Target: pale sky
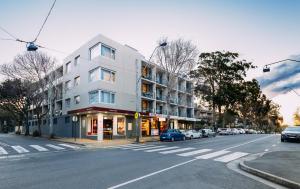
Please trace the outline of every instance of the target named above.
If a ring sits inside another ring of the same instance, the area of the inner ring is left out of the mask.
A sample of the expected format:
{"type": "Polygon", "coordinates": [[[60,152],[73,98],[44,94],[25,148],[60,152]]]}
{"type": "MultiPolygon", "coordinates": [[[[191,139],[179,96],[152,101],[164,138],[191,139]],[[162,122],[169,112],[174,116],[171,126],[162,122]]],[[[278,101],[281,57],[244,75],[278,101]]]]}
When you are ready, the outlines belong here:
{"type": "MultiPolygon", "coordinates": [[[[145,57],[149,57],[153,50],[158,39],[162,37],[167,37],[174,39],[181,37],[187,40],[192,40],[198,47],[200,52],[208,52],[218,50],[227,50],[241,53],[242,58],[252,61],[258,68],[248,73],[248,79],[255,77],[264,80],[269,77],[279,83],[266,84],[264,90],[270,97],[277,96],[272,99],[281,105],[281,111],[287,123],[291,123],[292,114],[299,103],[299,97],[292,92],[284,94],[281,90],[276,90],[275,96],[272,86],[281,87],[294,82],[293,88],[297,90],[297,73],[288,78],[282,77],[276,79],[276,69],[286,69],[273,67],[274,73],[263,75],[261,69],[264,64],[300,55],[300,27],[299,23],[300,17],[300,1],[294,0],[184,0],[154,0],[148,1],[142,0],[58,0],[39,38],[38,43],[49,48],[55,49],[67,53],[59,53],[52,51],[47,51],[50,55],[54,56],[61,62],[63,58],[99,33],[123,44],[127,44],[139,50],[145,57]]],[[[0,26],[4,28],[19,38],[28,41],[34,39],[53,1],[49,0],[28,0],[24,1],[18,0],[0,0],[0,26]]],[[[10,62],[15,55],[25,50],[25,44],[10,41],[0,40],[0,64],[10,62]]],[[[10,38],[7,34],[0,30],[0,38],[10,38]]]]}

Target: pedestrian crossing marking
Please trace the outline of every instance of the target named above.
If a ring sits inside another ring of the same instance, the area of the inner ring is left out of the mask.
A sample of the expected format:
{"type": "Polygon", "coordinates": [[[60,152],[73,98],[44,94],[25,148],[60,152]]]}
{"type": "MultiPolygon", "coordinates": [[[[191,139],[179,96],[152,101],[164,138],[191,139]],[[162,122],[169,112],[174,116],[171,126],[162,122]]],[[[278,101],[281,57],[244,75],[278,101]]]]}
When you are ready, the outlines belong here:
{"type": "Polygon", "coordinates": [[[146,152],[154,152],[166,150],[175,149],[180,147],[175,146],[173,147],[169,147],[163,148],[153,149],[145,151],[146,152]]]}
{"type": "Polygon", "coordinates": [[[78,149],[79,147],[67,144],[58,144],[61,146],[68,147],[74,149],[78,149]]]}
{"type": "Polygon", "coordinates": [[[5,155],[9,153],[4,149],[5,148],[0,147],[0,155],[5,155]]]}
{"type": "Polygon", "coordinates": [[[37,145],[30,145],[31,147],[39,151],[49,151],[49,150],[41,146],[37,145]]]}
{"type": "Polygon", "coordinates": [[[158,153],[164,154],[168,154],[180,152],[185,151],[192,150],[196,148],[189,147],[187,148],[183,148],[171,150],[167,151],[161,152],[158,153]]]}
{"type": "Polygon", "coordinates": [[[202,149],[194,151],[178,154],[176,155],[185,157],[195,155],[202,153],[203,153],[211,151],[211,149],[202,149]]]}
{"type": "Polygon", "coordinates": [[[223,155],[228,153],[231,151],[220,150],[222,151],[219,151],[211,153],[196,157],[196,159],[208,159],[223,155]]]}
{"type": "Polygon", "coordinates": [[[153,149],[156,148],[167,147],[163,145],[161,146],[155,146],[147,147],[143,147],[135,149],[132,150],[134,151],[147,150],[153,149]]]}
{"type": "Polygon", "coordinates": [[[65,149],[65,148],[58,146],[50,144],[45,145],[47,146],[57,150],[61,150],[65,149]]]}
{"type": "Polygon", "coordinates": [[[10,146],[19,153],[27,153],[30,152],[26,149],[20,146],[10,146]]]}
{"type": "Polygon", "coordinates": [[[248,155],[248,153],[240,152],[237,152],[227,155],[214,159],[216,161],[222,162],[226,163],[242,157],[248,155]]]}
{"type": "Polygon", "coordinates": [[[154,145],[123,145],[125,146],[118,147],[116,148],[127,149],[134,149],[139,148],[146,147],[150,146],[148,147],[152,147],[154,145]]]}

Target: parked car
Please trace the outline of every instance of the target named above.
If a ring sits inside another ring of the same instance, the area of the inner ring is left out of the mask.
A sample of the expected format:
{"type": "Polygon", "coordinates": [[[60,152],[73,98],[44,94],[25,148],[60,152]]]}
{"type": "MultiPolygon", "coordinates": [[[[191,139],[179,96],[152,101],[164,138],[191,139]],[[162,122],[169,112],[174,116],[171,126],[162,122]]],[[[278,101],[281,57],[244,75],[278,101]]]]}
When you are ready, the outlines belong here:
{"type": "Polygon", "coordinates": [[[232,134],[232,132],[230,128],[220,128],[218,129],[219,131],[219,135],[228,135],[232,134]]]}
{"type": "Polygon", "coordinates": [[[210,129],[203,129],[201,130],[202,134],[202,137],[215,137],[216,136],[216,132],[215,132],[210,129]]]}
{"type": "Polygon", "coordinates": [[[236,135],[241,133],[237,130],[239,129],[233,128],[231,128],[231,131],[233,135],[236,135]]]}
{"type": "Polygon", "coordinates": [[[194,130],[187,130],[187,132],[186,130],[184,134],[186,137],[187,138],[191,139],[196,138],[201,138],[202,137],[202,133],[198,131],[194,130]]]}
{"type": "Polygon", "coordinates": [[[161,134],[160,137],[160,141],[167,141],[165,140],[169,141],[184,140],[186,139],[185,135],[182,133],[177,129],[166,129],[168,130],[164,130],[161,134]]]}
{"type": "Polygon", "coordinates": [[[290,126],[286,128],[285,128],[283,132],[282,130],[281,137],[281,142],[284,142],[290,140],[300,140],[300,126],[290,126]]]}
{"type": "Polygon", "coordinates": [[[241,128],[237,128],[237,130],[238,130],[240,134],[245,134],[245,130],[241,128]]]}

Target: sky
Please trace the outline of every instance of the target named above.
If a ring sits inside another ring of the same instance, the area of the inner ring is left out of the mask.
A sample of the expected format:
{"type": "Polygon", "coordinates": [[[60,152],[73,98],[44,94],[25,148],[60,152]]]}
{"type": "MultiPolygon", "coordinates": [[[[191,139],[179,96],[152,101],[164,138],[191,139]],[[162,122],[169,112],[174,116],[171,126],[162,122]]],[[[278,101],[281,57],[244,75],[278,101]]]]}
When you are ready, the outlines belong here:
{"type": "MultiPolygon", "coordinates": [[[[108,0],[57,0],[55,7],[38,39],[39,44],[54,50],[48,50],[49,54],[56,57],[58,61],[62,64],[63,58],[99,33],[123,44],[127,44],[135,48],[146,57],[149,57],[155,47],[158,40],[163,37],[167,37],[172,40],[181,37],[187,40],[191,40],[198,48],[200,52],[208,52],[219,50],[238,52],[242,58],[252,62],[258,68],[249,72],[247,78],[255,78],[259,80],[264,93],[281,106],[281,112],[286,123],[292,124],[292,114],[299,104],[300,98],[295,92],[300,91],[299,72],[299,63],[291,62],[285,62],[271,67],[271,73],[262,74],[262,67],[266,64],[288,58],[300,58],[300,27],[299,23],[300,17],[300,0],[167,0],[108,0]],[[295,90],[287,90],[287,86],[295,90]]],[[[26,41],[33,40],[52,4],[53,0],[28,0],[24,1],[18,0],[0,0],[0,25],[15,36],[26,41]]],[[[12,41],[0,40],[0,64],[11,62],[16,54],[24,52],[25,44],[12,41]]],[[[6,33],[0,30],[0,38],[10,38],[6,33]]]]}

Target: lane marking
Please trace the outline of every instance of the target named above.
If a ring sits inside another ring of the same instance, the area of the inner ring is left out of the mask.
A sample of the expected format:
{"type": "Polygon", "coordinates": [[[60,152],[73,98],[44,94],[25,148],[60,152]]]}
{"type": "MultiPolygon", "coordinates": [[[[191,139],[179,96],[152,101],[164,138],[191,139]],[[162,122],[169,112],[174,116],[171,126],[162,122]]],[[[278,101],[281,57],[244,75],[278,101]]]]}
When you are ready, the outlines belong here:
{"type": "Polygon", "coordinates": [[[196,159],[191,159],[193,160],[186,161],[172,166],[155,172],[142,176],[132,180],[130,180],[126,182],[113,186],[112,186],[107,189],[114,189],[119,188],[121,187],[129,184],[152,176],[175,168],[189,163],[198,160],[196,159]]]}
{"type": "Polygon", "coordinates": [[[170,147],[155,149],[144,151],[147,152],[154,152],[166,150],[175,149],[180,147],[175,146],[174,147],[170,147]]]}
{"type": "Polygon", "coordinates": [[[272,147],[275,147],[276,145],[277,144],[273,144],[272,147]]]}
{"type": "Polygon", "coordinates": [[[211,151],[211,149],[201,149],[199,150],[198,150],[190,152],[182,153],[180,154],[176,154],[176,155],[185,157],[195,155],[202,153],[203,153],[211,151]]]}
{"type": "Polygon", "coordinates": [[[30,152],[26,149],[20,146],[10,146],[19,153],[27,153],[30,152]]]}
{"type": "Polygon", "coordinates": [[[155,146],[153,145],[121,145],[123,146],[118,146],[115,148],[126,149],[132,149],[144,147],[151,146],[155,146]]]}
{"type": "Polygon", "coordinates": [[[37,145],[28,145],[35,149],[39,151],[49,151],[49,150],[41,146],[37,145]]]}
{"type": "Polygon", "coordinates": [[[230,152],[231,151],[220,150],[222,151],[219,151],[207,154],[201,156],[197,156],[196,159],[207,159],[212,158],[223,155],[224,154],[226,154],[230,152]]]}
{"type": "Polygon", "coordinates": [[[249,153],[240,152],[237,152],[227,155],[214,159],[216,161],[222,162],[226,163],[234,160],[245,156],[249,154],[249,153]]]}
{"type": "Polygon", "coordinates": [[[168,154],[180,152],[190,150],[192,150],[196,148],[189,147],[187,148],[182,148],[168,151],[160,152],[158,153],[164,154],[168,154]]]}
{"type": "Polygon", "coordinates": [[[4,149],[5,148],[0,147],[0,155],[5,155],[9,153],[4,149]]]}
{"type": "Polygon", "coordinates": [[[62,150],[65,149],[65,148],[58,146],[50,144],[45,145],[47,146],[54,149],[58,150],[62,150]]]}
{"type": "Polygon", "coordinates": [[[263,150],[266,152],[267,152],[270,150],[268,149],[263,150]]]}
{"type": "Polygon", "coordinates": [[[0,146],[7,146],[5,147],[11,146],[5,143],[0,141],[0,146]]]}
{"type": "Polygon", "coordinates": [[[79,149],[79,147],[78,146],[68,145],[70,144],[66,144],[62,143],[64,144],[59,144],[60,146],[67,147],[74,149],[79,149]]]}
{"type": "Polygon", "coordinates": [[[162,148],[167,146],[163,145],[161,146],[155,146],[149,147],[145,147],[134,149],[132,150],[134,151],[147,150],[157,148],[162,148]]]}

